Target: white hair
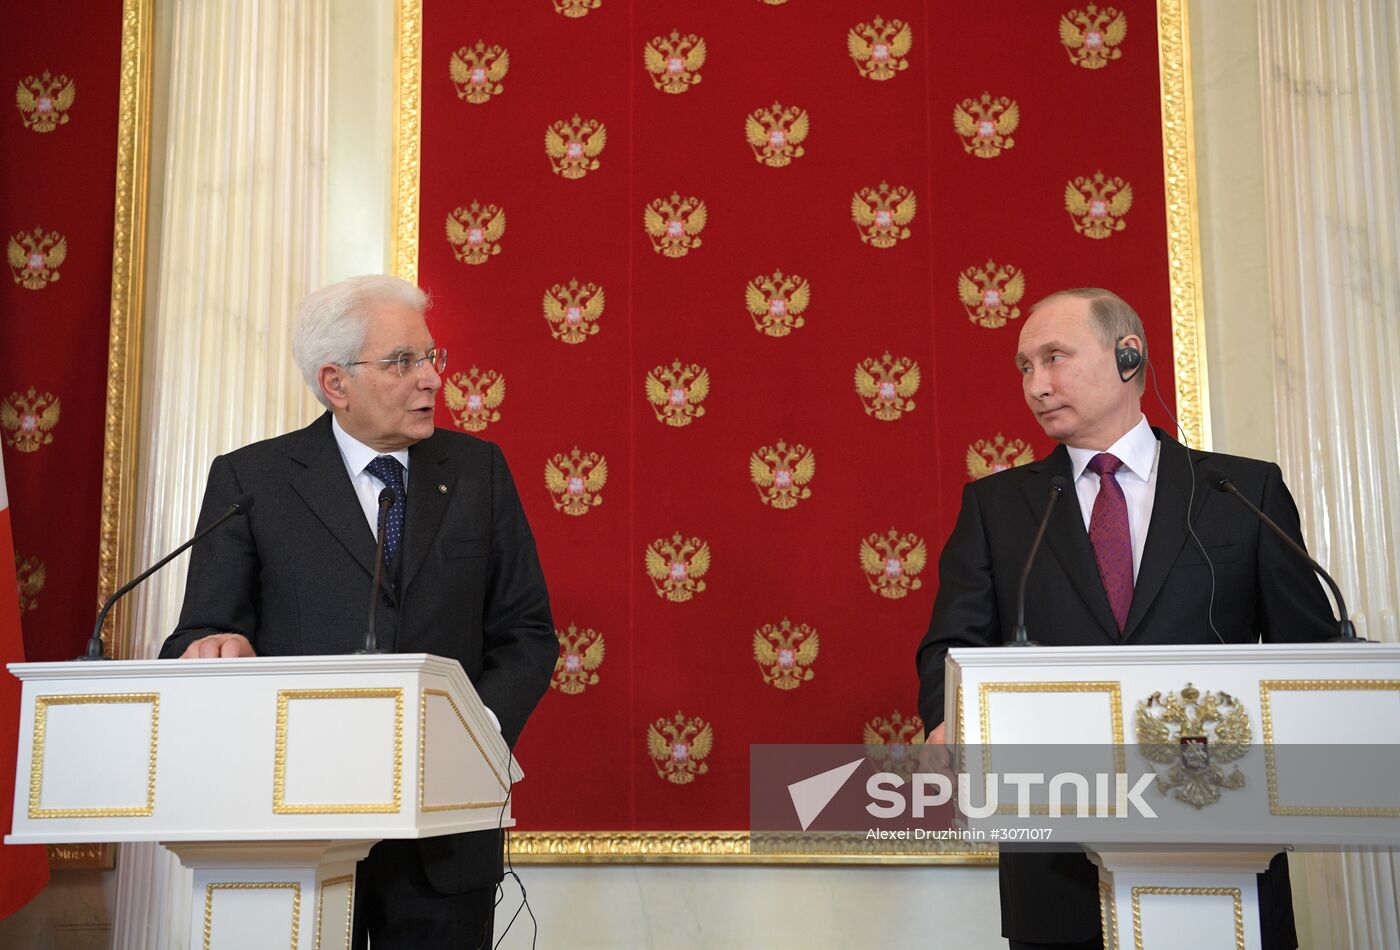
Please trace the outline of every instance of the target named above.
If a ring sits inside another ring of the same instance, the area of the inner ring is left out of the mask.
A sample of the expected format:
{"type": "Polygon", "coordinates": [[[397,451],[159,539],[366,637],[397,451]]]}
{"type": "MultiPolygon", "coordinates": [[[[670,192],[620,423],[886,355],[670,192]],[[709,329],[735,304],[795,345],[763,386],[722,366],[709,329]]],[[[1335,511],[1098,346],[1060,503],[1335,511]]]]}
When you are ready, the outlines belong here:
{"type": "Polygon", "coordinates": [[[328,364],[342,366],[353,374],[354,368],[348,365],[358,360],[368,335],[370,318],[377,307],[386,304],[403,304],[424,315],[429,303],[428,295],[413,284],[400,278],[386,275],[366,275],[346,279],[310,293],[299,305],[292,331],[292,346],[294,359],[306,382],[323,406],[330,408],[319,382],[320,368],[328,364]]]}

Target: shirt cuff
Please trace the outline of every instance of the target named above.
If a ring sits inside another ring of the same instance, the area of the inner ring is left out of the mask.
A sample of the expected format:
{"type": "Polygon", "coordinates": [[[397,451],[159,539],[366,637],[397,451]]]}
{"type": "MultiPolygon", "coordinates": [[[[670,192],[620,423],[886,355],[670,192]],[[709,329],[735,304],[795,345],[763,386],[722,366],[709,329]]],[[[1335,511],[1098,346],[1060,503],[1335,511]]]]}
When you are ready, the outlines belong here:
{"type": "Polygon", "coordinates": [[[501,725],[499,719],[491,709],[483,706],[491,720],[498,733],[501,733],[501,725]]]}

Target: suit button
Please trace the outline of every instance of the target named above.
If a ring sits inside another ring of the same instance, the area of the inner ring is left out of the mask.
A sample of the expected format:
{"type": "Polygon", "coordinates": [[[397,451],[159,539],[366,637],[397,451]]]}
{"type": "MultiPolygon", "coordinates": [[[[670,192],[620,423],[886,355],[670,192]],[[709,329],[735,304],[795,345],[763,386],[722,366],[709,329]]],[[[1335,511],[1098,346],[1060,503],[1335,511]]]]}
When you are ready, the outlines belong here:
{"type": "Polygon", "coordinates": [[[388,594],[383,594],[383,602],[386,607],[391,607],[395,606],[395,602],[392,596],[388,594]]]}

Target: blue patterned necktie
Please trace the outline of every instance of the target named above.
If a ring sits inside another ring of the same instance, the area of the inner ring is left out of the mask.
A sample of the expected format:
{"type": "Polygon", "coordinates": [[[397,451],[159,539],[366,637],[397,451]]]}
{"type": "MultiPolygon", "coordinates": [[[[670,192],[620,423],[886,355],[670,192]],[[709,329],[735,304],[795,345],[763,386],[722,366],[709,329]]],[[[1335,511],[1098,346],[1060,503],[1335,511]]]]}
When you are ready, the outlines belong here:
{"type": "Polygon", "coordinates": [[[402,535],[406,502],[406,493],[404,483],[404,467],[394,456],[378,456],[367,465],[365,470],[380,481],[393,492],[395,500],[388,512],[385,524],[384,559],[386,565],[392,564],[397,553],[402,535]]]}

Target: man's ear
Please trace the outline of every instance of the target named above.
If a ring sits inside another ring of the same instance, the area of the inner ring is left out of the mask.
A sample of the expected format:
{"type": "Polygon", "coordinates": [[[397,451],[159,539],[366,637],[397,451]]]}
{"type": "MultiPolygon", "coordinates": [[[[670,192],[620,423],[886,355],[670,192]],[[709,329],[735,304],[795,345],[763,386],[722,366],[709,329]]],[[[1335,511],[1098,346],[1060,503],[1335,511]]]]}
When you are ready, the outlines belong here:
{"type": "Polygon", "coordinates": [[[318,374],[318,381],[322,392],[332,407],[338,409],[345,409],[348,404],[347,382],[348,370],[343,367],[332,364],[328,364],[321,367],[318,374]]]}

